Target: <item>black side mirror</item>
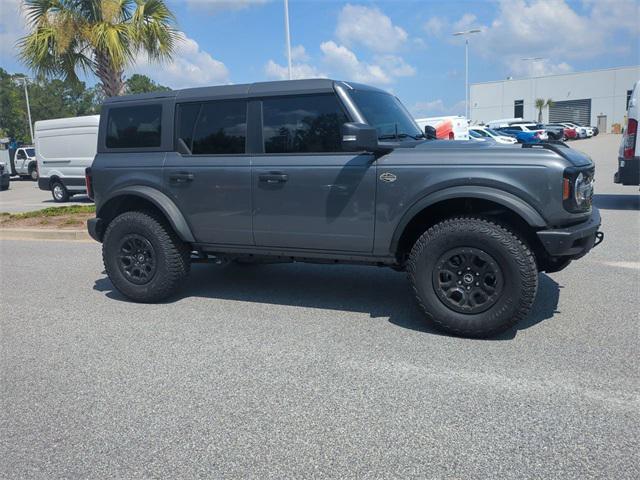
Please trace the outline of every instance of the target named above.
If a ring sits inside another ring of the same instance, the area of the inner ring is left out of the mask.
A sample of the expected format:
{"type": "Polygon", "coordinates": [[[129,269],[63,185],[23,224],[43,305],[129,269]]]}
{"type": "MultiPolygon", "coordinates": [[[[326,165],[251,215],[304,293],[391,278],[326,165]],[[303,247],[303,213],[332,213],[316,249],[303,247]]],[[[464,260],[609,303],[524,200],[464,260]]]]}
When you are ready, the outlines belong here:
{"type": "Polygon", "coordinates": [[[437,134],[436,130],[433,126],[427,125],[424,128],[425,134],[425,138],[428,139],[437,139],[437,134]]]}
{"type": "Polygon", "coordinates": [[[344,151],[361,151],[376,152],[381,150],[381,149],[378,143],[378,134],[376,129],[367,124],[361,123],[350,122],[342,125],[341,131],[342,139],[342,147],[344,151]]]}

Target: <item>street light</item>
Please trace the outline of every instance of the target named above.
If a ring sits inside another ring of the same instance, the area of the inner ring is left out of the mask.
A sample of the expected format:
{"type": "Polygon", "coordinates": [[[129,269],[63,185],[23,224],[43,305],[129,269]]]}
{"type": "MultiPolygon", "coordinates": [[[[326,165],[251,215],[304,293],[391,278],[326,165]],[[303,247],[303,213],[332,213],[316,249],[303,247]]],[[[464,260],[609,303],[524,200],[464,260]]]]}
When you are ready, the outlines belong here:
{"type": "Polygon", "coordinates": [[[467,119],[469,120],[469,103],[468,96],[469,98],[468,75],[468,36],[472,34],[479,33],[482,31],[479,29],[471,29],[471,30],[456,32],[451,35],[454,36],[465,36],[465,114],[467,119]]]}
{"type": "Polygon", "coordinates": [[[290,34],[289,19],[288,0],[284,0],[285,25],[285,31],[287,48],[288,70],[288,75],[290,81],[292,78],[292,68],[291,49],[290,34]]]}
{"type": "Polygon", "coordinates": [[[18,82],[22,81],[24,88],[28,116],[29,128],[30,132],[31,144],[33,144],[34,140],[33,129],[30,109],[30,105],[28,93],[27,83],[29,78],[25,76],[18,76],[20,77],[15,77],[18,82]]]}

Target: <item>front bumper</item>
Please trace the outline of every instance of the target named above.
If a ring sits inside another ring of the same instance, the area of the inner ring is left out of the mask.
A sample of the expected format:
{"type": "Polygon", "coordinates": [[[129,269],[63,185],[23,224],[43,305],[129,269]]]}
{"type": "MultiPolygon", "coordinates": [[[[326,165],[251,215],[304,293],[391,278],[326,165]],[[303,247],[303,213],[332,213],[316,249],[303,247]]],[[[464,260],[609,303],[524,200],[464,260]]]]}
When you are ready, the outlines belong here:
{"type": "Polygon", "coordinates": [[[604,236],[603,232],[598,231],[601,224],[601,218],[597,208],[592,207],[592,213],[590,218],[586,221],[569,227],[558,229],[544,230],[537,232],[538,237],[547,252],[551,256],[567,256],[576,259],[582,257],[603,240],[604,236]]]}
{"type": "Polygon", "coordinates": [[[101,218],[91,218],[87,220],[87,229],[90,236],[95,240],[101,243],[103,238],[104,230],[104,223],[101,218]]]}

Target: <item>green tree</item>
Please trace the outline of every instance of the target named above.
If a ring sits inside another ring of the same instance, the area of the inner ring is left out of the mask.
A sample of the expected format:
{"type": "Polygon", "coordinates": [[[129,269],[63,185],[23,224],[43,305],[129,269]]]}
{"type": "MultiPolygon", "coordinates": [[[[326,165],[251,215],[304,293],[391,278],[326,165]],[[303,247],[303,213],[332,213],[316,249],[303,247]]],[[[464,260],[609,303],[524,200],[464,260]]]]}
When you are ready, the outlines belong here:
{"type": "Polygon", "coordinates": [[[155,82],[147,76],[139,74],[134,74],[126,80],[126,92],[130,94],[145,93],[153,92],[158,91],[167,91],[171,90],[170,88],[159,84],[155,82]]]}
{"type": "Polygon", "coordinates": [[[553,106],[554,103],[552,99],[547,99],[546,102],[543,98],[539,98],[535,100],[535,106],[538,110],[538,123],[542,123],[543,113],[543,109],[546,108],[553,106]]]}
{"type": "Polygon", "coordinates": [[[179,33],[175,26],[175,17],[163,0],[24,0],[23,8],[31,32],[18,42],[22,59],[29,68],[41,76],[58,77],[78,81],[76,69],[86,72],[93,72],[99,79],[105,96],[121,95],[125,92],[124,69],[132,65],[138,54],[146,54],[149,61],[162,61],[171,59],[179,33]]]}

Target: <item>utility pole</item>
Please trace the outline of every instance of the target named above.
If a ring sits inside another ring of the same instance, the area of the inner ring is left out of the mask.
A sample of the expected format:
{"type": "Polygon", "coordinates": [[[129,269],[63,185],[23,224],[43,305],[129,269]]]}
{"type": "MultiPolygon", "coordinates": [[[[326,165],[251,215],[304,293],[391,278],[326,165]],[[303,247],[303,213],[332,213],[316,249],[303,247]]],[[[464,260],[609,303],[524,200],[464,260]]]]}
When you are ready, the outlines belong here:
{"type": "Polygon", "coordinates": [[[290,81],[293,77],[292,70],[291,47],[290,34],[289,17],[288,0],[284,0],[285,25],[285,29],[287,49],[288,69],[288,77],[290,81]]]}
{"type": "Polygon", "coordinates": [[[17,77],[18,80],[22,80],[23,83],[26,102],[28,116],[28,120],[30,133],[31,144],[35,143],[34,142],[33,128],[30,108],[30,104],[29,100],[27,84],[28,78],[26,77],[17,77]]]}
{"type": "Polygon", "coordinates": [[[454,36],[464,36],[465,40],[465,115],[468,121],[470,120],[469,99],[469,85],[468,78],[469,80],[468,67],[468,49],[469,45],[468,38],[469,35],[482,32],[480,29],[471,29],[471,30],[456,32],[451,35],[454,36]]]}

